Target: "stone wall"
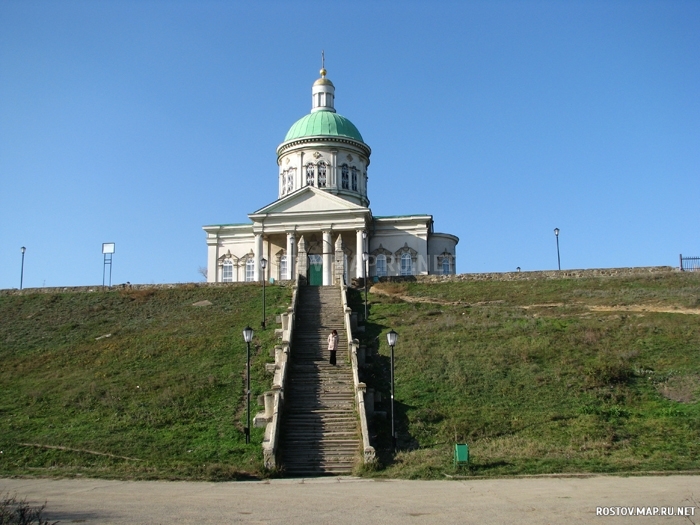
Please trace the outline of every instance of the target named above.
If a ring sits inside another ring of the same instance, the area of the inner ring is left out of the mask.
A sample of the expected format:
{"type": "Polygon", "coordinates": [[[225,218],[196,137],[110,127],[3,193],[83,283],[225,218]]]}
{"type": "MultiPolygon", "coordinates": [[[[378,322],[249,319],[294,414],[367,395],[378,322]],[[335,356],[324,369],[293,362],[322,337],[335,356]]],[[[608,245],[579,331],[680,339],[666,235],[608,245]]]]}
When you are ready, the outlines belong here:
{"type": "MultiPolygon", "coordinates": [[[[509,281],[576,278],[603,277],[620,277],[678,272],[678,268],[667,266],[654,266],[652,267],[605,268],[598,269],[558,270],[521,272],[481,273],[472,273],[449,275],[426,275],[381,277],[378,282],[413,282],[428,283],[474,281],[509,281]]],[[[361,278],[357,284],[362,285],[361,278]]]]}
{"type": "MultiPolygon", "coordinates": [[[[42,293],[84,293],[120,290],[166,289],[183,288],[200,288],[254,286],[262,287],[262,282],[194,282],[192,283],[143,284],[132,284],[128,283],[124,284],[102,287],[101,285],[87,286],[54,287],[24,288],[23,290],[15,289],[0,289],[0,295],[20,295],[42,293]]],[[[292,281],[277,281],[273,284],[266,284],[266,286],[281,286],[292,287],[292,281]]]]}
{"type": "MultiPolygon", "coordinates": [[[[667,266],[654,266],[650,267],[604,268],[599,269],[557,270],[521,272],[483,273],[471,273],[451,275],[426,275],[381,277],[379,282],[420,282],[424,283],[441,282],[472,281],[507,281],[553,279],[602,277],[619,277],[679,272],[678,268],[667,266]]],[[[110,290],[131,289],[135,290],[148,289],[169,289],[181,287],[199,288],[216,287],[262,286],[262,282],[244,282],[222,283],[194,282],[196,283],[152,284],[124,284],[104,288],[100,285],[90,286],[27,288],[22,290],[14,289],[0,289],[0,295],[17,295],[39,293],[84,293],[110,290]]],[[[291,286],[293,281],[276,281],[274,285],[268,284],[268,286],[291,286]]],[[[362,279],[353,279],[353,286],[363,286],[362,279]]]]}

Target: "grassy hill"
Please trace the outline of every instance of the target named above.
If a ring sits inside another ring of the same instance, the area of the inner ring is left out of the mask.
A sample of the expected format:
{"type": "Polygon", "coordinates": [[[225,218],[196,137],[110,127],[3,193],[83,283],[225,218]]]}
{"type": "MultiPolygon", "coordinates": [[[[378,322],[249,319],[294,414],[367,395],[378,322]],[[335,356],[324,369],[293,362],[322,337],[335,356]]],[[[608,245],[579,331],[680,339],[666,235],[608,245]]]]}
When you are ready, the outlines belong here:
{"type": "MultiPolygon", "coordinates": [[[[700,274],[669,273],[644,276],[435,283],[380,283],[370,293],[370,317],[365,333],[367,341],[379,347],[366,373],[368,385],[388,395],[389,352],[384,335],[391,327],[401,334],[396,349],[396,392],[400,453],[391,455],[387,419],[374,419],[381,468],[367,475],[428,478],[454,474],[451,449],[455,442],[469,442],[473,462],[463,474],[486,475],[700,469],[700,274]]],[[[263,370],[275,343],[272,316],[289,306],[289,288],[268,286],[268,330],[261,332],[261,288],[255,285],[212,287],[187,286],[83,293],[32,293],[0,295],[0,475],[74,475],[133,478],[198,479],[236,479],[261,475],[261,429],[253,429],[253,445],[245,446],[243,437],[245,348],[241,332],[247,323],[256,328],[252,378],[255,395],[268,389],[272,378],[263,370]],[[209,306],[192,306],[207,299],[209,306]]],[[[350,294],[354,308],[361,310],[361,294],[350,294]]]]}
{"type": "Polygon", "coordinates": [[[389,452],[388,421],[377,420],[384,475],[403,477],[439,477],[452,472],[452,448],[455,442],[468,442],[473,462],[463,473],[474,475],[530,474],[561,472],[599,472],[700,469],[700,274],[676,272],[650,276],[523,280],[511,282],[388,283],[374,285],[367,339],[378,338],[379,350],[369,382],[387,393],[389,352],[384,333],[392,328],[399,332],[395,369],[400,453],[393,459],[389,452]]]}
{"type": "MultiPolygon", "coordinates": [[[[274,314],[289,307],[291,294],[289,288],[267,286],[268,331],[259,330],[262,314],[261,286],[200,287],[185,285],[170,289],[155,288],[84,293],[33,293],[0,296],[0,475],[76,475],[136,478],[203,479],[234,479],[260,474],[262,459],[260,446],[246,446],[242,431],[245,419],[244,379],[247,350],[241,332],[248,323],[256,330],[252,352],[253,416],[258,409],[255,396],[270,388],[270,377],[263,369],[269,358],[267,351],[274,346],[274,314]],[[199,301],[209,301],[212,305],[192,306],[199,301]]],[[[261,443],[262,429],[253,429],[253,442],[261,443]]]]}

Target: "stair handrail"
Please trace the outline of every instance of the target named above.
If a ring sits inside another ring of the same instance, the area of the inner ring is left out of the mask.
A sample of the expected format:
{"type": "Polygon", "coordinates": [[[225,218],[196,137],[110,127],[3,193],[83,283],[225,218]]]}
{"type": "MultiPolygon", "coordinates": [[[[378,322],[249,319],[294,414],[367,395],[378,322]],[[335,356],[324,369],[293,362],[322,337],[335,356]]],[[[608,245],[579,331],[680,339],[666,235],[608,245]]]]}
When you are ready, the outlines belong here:
{"type": "Polygon", "coordinates": [[[282,314],[282,344],[275,348],[275,370],[272,391],[274,397],[272,415],[266,426],[262,445],[263,451],[264,467],[271,470],[276,468],[283,409],[284,397],[288,366],[287,365],[293,339],[293,333],[295,325],[300,283],[300,275],[297,275],[293,288],[291,304],[286,314],[282,314]]]}
{"type": "Polygon", "coordinates": [[[366,391],[366,384],[359,381],[359,369],[357,356],[357,352],[359,345],[359,340],[352,338],[352,325],[351,318],[352,310],[348,307],[347,298],[347,286],[341,280],[339,284],[340,288],[342,305],[344,316],[345,329],[347,334],[348,348],[348,353],[352,368],[356,405],[360,420],[363,448],[363,463],[367,464],[375,461],[375,449],[370,445],[369,433],[364,398],[366,391]]]}

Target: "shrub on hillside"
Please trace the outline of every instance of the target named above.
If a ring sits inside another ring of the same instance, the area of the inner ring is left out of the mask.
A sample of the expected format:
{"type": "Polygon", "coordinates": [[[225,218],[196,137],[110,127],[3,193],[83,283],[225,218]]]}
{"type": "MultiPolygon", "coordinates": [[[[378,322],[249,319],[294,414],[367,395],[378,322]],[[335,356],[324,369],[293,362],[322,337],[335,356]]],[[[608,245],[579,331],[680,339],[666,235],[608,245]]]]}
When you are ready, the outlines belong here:
{"type": "Polygon", "coordinates": [[[593,387],[602,387],[614,385],[620,385],[627,384],[634,376],[634,371],[629,365],[622,360],[604,360],[591,365],[585,370],[586,383],[593,387]]]}
{"type": "Polygon", "coordinates": [[[43,512],[46,504],[36,507],[32,507],[24,500],[17,500],[16,496],[11,496],[7,493],[0,501],[0,525],[54,525],[59,522],[52,523],[43,518],[43,512]]]}

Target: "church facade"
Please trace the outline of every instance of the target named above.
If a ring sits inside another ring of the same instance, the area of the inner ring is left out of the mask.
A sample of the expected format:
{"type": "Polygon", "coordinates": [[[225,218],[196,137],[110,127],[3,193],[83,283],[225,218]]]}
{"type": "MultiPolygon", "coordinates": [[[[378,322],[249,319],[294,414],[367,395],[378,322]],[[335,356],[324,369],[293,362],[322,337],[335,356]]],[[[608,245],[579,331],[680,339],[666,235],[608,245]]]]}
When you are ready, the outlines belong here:
{"type": "Polygon", "coordinates": [[[212,282],[227,282],[295,279],[299,273],[312,285],[332,285],[343,279],[349,283],[351,278],[388,276],[455,273],[457,236],[434,232],[432,215],[374,216],[369,208],[368,178],[371,150],[353,123],[335,111],[335,86],[326,76],[326,69],[321,69],[321,77],[312,85],[312,108],[310,113],[294,123],[277,149],[278,179],[278,199],[249,215],[250,223],[209,225],[204,227],[207,245],[207,281],[212,282]]]}

